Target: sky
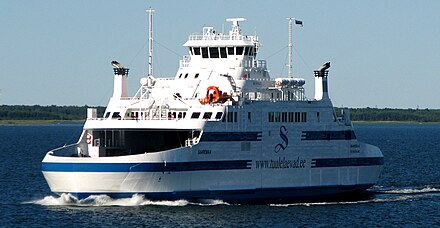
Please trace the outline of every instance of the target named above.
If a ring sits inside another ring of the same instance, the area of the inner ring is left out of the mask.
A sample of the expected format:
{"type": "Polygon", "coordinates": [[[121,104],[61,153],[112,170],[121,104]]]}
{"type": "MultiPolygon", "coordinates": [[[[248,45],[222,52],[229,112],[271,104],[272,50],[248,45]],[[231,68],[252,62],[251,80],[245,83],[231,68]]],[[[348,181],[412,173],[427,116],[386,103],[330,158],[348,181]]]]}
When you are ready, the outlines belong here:
{"type": "Polygon", "coordinates": [[[203,26],[213,26],[219,31],[230,29],[230,23],[224,20],[231,17],[245,17],[247,21],[240,23],[243,32],[250,35],[257,35],[262,45],[257,59],[266,59],[271,76],[275,78],[287,75],[288,16],[303,21],[304,26],[293,28],[293,68],[294,76],[306,79],[306,96],[312,99],[314,95],[314,81],[313,71],[326,62],[331,62],[329,77],[329,94],[335,107],[364,108],[362,107],[440,109],[440,49],[440,1],[434,0],[429,1],[399,0],[342,1],[314,0],[303,1],[289,0],[247,0],[199,0],[132,0],[128,1],[104,0],[87,1],[49,0],[42,1],[2,0],[0,4],[0,60],[2,64],[0,72],[0,104],[15,105],[74,105],[105,106],[113,94],[113,71],[110,62],[115,59],[129,68],[129,94],[134,95],[139,87],[139,79],[147,74],[147,62],[148,48],[147,41],[148,15],[145,9],[154,8],[154,72],[156,77],[174,77],[180,59],[189,52],[182,46],[190,33],[201,32],[203,26]]]}

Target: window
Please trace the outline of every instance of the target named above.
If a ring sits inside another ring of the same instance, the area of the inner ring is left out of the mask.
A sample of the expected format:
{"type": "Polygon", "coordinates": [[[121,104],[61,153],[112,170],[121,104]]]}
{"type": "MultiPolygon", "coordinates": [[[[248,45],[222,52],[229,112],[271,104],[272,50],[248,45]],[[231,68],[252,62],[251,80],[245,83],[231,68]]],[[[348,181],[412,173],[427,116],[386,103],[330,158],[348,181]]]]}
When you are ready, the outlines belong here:
{"type": "Polygon", "coordinates": [[[300,122],[300,113],[299,112],[295,112],[295,118],[294,122],[300,122]]]}
{"type": "Polygon", "coordinates": [[[204,112],[203,119],[210,119],[212,115],[212,112],[206,112],[205,114],[204,112]]]}
{"type": "Polygon", "coordinates": [[[300,113],[302,114],[301,122],[307,122],[307,113],[305,112],[300,113]]]}
{"type": "Polygon", "coordinates": [[[208,48],[207,47],[203,47],[201,48],[202,54],[202,58],[208,58],[208,48]]]}
{"type": "Polygon", "coordinates": [[[115,119],[121,119],[120,112],[115,112],[112,114],[112,118],[115,119]]]}
{"type": "Polygon", "coordinates": [[[282,122],[287,122],[287,112],[282,112],[282,122]]]}
{"type": "Polygon", "coordinates": [[[270,122],[274,122],[274,112],[269,112],[268,115],[268,121],[270,122]]]}
{"type": "Polygon", "coordinates": [[[217,47],[211,47],[209,48],[210,58],[219,58],[219,51],[217,47]]]}
{"type": "Polygon", "coordinates": [[[200,116],[200,112],[194,112],[193,114],[192,112],[191,118],[194,119],[198,119],[200,116]]]}
{"type": "Polygon", "coordinates": [[[189,48],[190,55],[193,55],[193,49],[194,48],[190,47],[189,48]]]}
{"type": "Polygon", "coordinates": [[[200,55],[200,47],[194,47],[193,49],[194,55],[200,55]]]}
{"type": "Polygon", "coordinates": [[[242,55],[243,53],[244,47],[236,47],[236,55],[242,55]]]}
{"type": "Polygon", "coordinates": [[[105,113],[105,117],[103,118],[108,118],[110,116],[110,112],[106,112],[108,113],[105,113]]]}
{"type": "Polygon", "coordinates": [[[199,77],[199,73],[196,73],[194,78],[198,78],[199,77]]]}
{"type": "Polygon", "coordinates": [[[232,112],[228,112],[227,118],[227,122],[233,122],[233,116],[232,112]]]}
{"type": "Polygon", "coordinates": [[[179,76],[179,80],[182,76],[182,72],[179,76]]]}
{"type": "Polygon", "coordinates": [[[251,121],[251,112],[248,112],[248,119],[250,123],[251,121]]]}
{"type": "Polygon", "coordinates": [[[288,120],[289,119],[288,121],[290,122],[294,122],[294,112],[289,112],[288,120]]]}
{"type": "Polygon", "coordinates": [[[252,56],[254,55],[254,48],[252,47],[250,47],[249,55],[252,56]]]}
{"type": "Polygon", "coordinates": [[[220,47],[220,57],[223,58],[227,58],[227,56],[226,47],[220,47]]]}
{"type": "Polygon", "coordinates": [[[228,53],[226,54],[230,55],[234,55],[234,47],[227,47],[227,51],[228,53]]]}
{"type": "Polygon", "coordinates": [[[186,73],[184,78],[186,79],[188,77],[188,73],[186,73]]]}
{"type": "Polygon", "coordinates": [[[223,113],[221,112],[217,112],[215,118],[216,119],[221,119],[223,113]]]}
{"type": "Polygon", "coordinates": [[[245,47],[245,55],[249,55],[250,49],[250,47],[245,47]]]}
{"type": "Polygon", "coordinates": [[[111,130],[95,130],[92,132],[93,136],[93,145],[96,146],[106,147],[101,152],[99,156],[101,157],[120,156],[125,155],[142,154],[150,152],[154,152],[168,150],[182,147],[187,139],[200,136],[200,131],[194,130],[175,130],[171,131],[163,130],[133,130],[113,129],[111,130]]]}
{"type": "Polygon", "coordinates": [[[177,118],[181,119],[186,117],[186,112],[179,112],[177,118]]]}
{"type": "Polygon", "coordinates": [[[228,112],[226,118],[228,123],[229,122],[237,122],[237,112],[228,112]]]}
{"type": "Polygon", "coordinates": [[[280,122],[280,112],[276,112],[275,115],[275,122],[280,122]]]}

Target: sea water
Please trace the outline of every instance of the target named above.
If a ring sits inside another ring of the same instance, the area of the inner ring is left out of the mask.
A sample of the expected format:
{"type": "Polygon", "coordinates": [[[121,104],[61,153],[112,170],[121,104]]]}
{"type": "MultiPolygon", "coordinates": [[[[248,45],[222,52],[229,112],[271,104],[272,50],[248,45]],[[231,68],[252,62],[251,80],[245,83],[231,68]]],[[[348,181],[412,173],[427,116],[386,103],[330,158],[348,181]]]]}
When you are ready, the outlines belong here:
{"type": "Polygon", "coordinates": [[[105,195],[99,195],[79,200],[68,194],[57,196],[52,194],[41,172],[41,161],[48,150],[68,144],[76,142],[81,132],[82,124],[53,124],[49,125],[22,125],[0,126],[0,227],[23,226],[52,227],[50,226],[87,227],[130,226],[137,227],[178,226],[249,227],[262,227],[275,226],[279,227],[314,226],[350,227],[357,226],[363,227],[384,226],[440,226],[440,139],[440,124],[360,124],[354,126],[358,140],[380,147],[385,157],[384,169],[377,185],[371,188],[357,198],[338,201],[326,202],[258,205],[235,205],[216,200],[194,203],[185,200],[169,201],[151,201],[139,195],[124,199],[113,199],[105,195]]]}

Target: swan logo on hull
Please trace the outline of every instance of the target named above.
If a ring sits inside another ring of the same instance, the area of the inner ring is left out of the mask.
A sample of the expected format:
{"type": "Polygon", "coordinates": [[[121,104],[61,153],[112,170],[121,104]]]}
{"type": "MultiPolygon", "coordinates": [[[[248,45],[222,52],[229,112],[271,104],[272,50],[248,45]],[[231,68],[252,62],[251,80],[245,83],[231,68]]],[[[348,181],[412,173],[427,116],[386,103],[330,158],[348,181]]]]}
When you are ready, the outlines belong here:
{"type": "Polygon", "coordinates": [[[275,146],[274,151],[276,153],[280,152],[281,150],[283,151],[287,148],[288,144],[288,139],[287,134],[288,132],[286,127],[285,126],[281,126],[280,129],[280,138],[281,138],[283,142],[280,143],[275,146]]]}

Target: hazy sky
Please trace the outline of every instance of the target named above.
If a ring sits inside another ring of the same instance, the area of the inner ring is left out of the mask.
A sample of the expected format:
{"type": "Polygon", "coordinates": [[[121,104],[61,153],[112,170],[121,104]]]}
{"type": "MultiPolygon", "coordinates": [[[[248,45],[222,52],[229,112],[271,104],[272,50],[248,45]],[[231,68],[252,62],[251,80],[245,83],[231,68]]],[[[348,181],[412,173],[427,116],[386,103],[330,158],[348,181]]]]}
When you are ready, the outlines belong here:
{"type": "Polygon", "coordinates": [[[129,89],[131,96],[137,91],[140,78],[147,74],[147,14],[145,10],[150,6],[156,10],[154,17],[155,35],[155,76],[174,77],[181,56],[188,53],[182,46],[190,33],[201,32],[202,26],[215,26],[217,31],[230,30],[230,23],[224,20],[229,17],[243,17],[248,20],[240,24],[244,32],[250,35],[258,34],[262,45],[258,58],[267,60],[273,78],[287,74],[287,60],[288,24],[287,17],[293,17],[304,21],[304,28],[294,27],[294,76],[306,78],[306,96],[312,98],[314,93],[313,70],[330,60],[329,92],[335,106],[361,107],[420,108],[440,109],[440,103],[440,43],[440,1],[389,0],[345,1],[292,1],[255,1],[231,0],[226,1],[138,0],[123,1],[47,0],[42,1],[2,0],[0,4],[0,58],[1,62],[0,81],[0,104],[53,105],[106,105],[113,91],[112,60],[117,60],[130,69],[129,80],[129,89]]]}

